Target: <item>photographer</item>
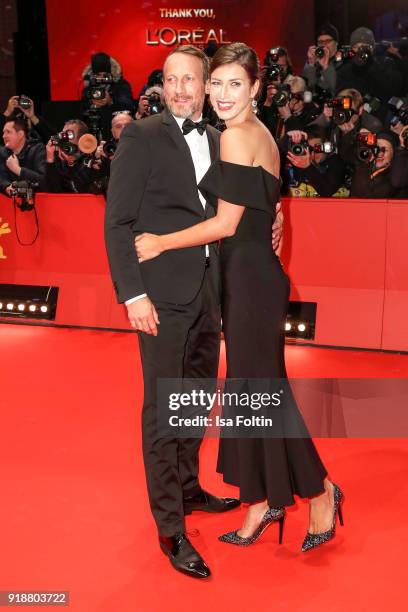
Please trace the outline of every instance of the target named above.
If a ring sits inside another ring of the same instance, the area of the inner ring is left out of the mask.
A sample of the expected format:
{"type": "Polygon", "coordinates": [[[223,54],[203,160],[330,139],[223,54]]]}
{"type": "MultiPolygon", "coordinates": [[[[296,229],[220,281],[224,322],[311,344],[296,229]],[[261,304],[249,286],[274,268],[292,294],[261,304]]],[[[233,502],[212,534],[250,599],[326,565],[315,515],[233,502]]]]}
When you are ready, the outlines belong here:
{"type": "Polygon", "coordinates": [[[273,103],[278,106],[278,111],[280,118],[284,121],[285,134],[289,131],[296,130],[305,131],[307,126],[319,116],[319,111],[315,104],[311,102],[310,92],[306,92],[306,84],[303,78],[297,76],[289,75],[282,86],[279,87],[277,92],[273,98],[273,103]],[[305,100],[305,94],[309,94],[309,98],[305,100]]]}
{"type": "Polygon", "coordinates": [[[292,74],[293,68],[289,57],[284,47],[271,48],[267,53],[264,61],[265,63],[262,73],[262,77],[264,84],[262,95],[260,97],[258,109],[258,116],[278,142],[284,131],[284,120],[279,113],[278,107],[275,102],[275,98],[285,79],[292,74]]]}
{"type": "Polygon", "coordinates": [[[316,86],[323,90],[330,91],[333,96],[336,89],[336,56],[338,45],[339,36],[338,31],[333,25],[328,23],[322,26],[317,33],[317,46],[313,45],[309,47],[307,55],[307,61],[304,68],[302,76],[306,80],[309,90],[315,90],[316,86]]]}
{"type": "Polygon", "coordinates": [[[66,122],[61,133],[50,139],[46,147],[46,191],[54,193],[101,193],[97,180],[101,178],[102,170],[94,165],[86,164],[86,155],[79,149],[78,144],[81,137],[88,133],[88,127],[84,122],[78,119],[74,119],[66,122]]]}
{"type": "Polygon", "coordinates": [[[298,131],[291,131],[287,133],[281,144],[281,149],[286,153],[286,157],[289,164],[286,164],[284,174],[284,184],[289,190],[290,195],[300,197],[344,197],[344,191],[338,191],[344,185],[345,167],[344,163],[337,155],[331,142],[327,140],[327,133],[318,126],[310,126],[306,132],[298,131]]]}
{"type": "Polygon", "coordinates": [[[101,176],[97,180],[100,186],[100,192],[104,194],[107,190],[110,174],[110,164],[116,151],[122,131],[127,124],[134,121],[131,115],[128,111],[120,111],[114,114],[111,127],[112,139],[105,141],[101,141],[96,150],[95,157],[99,171],[101,176]]]}
{"type": "Polygon", "coordinates": [[[122,76],[121,68],[118,62],[105,53],[97,53],[91,56],[91,64],[86,67],[83,73],[85,86],[82,92],[81,113],[91,130],[98,139],[109,139],[113,113],[120,110],[128,110],[133,113],[134,105],[131,86],[122,76]]]}
{"type": "Polygon", "coordinates": [[[3,138],[5,146],[0,148],[0,191],[10,196],[11,194],[11,184],[15,181],[27,181],[41,185],[43,184],[45,173],[45,148],[42,143],[34,142],[27,139],[27,124],[22,118],[15,118],[5,122],[3,129],[3,138]]]}
{"type": "Polygon", "coordinates": [[[402,95],[403,78],[394,61],[390,55],[374,57],[375,40],[372,31],[363,27],[359,27],[351,35],[350,42],[353,58],[346,61],[337,71],[337,92],[346,88],[352,88],[358,90],[363,96],[367,94],[379,98],[382,104],[381,108],[378,113],[379,118],[384,120],[387,109],[386,103],[390,97],[402,95]]]}
{"type": "Polygon", "coordinates": [[[163,88],[157,85],[148,87],[144,94],[140,96],[137,111],[135,117],[136,120],[142,119],[151,115],[160,113],[164,107],[164,99],[163,88]]]}
{"type": "Polygon", "coordinates": [[[39,139],[45,144],[47,143],[52,134],[54,134],[56,130],[51,126],[41,117],[36,115],[33,100],[27,96],[20,95],[22,96],[13,96],[9,99],[8,104],[3,116],[4,118],[18,116],[26,119],[29,130],[29,136],[33,139],[39,139]]]}
{"type": "Polygon", "coordinates": [[[396,150],[391,168],[390,178],[392,187],[395,189],[394,198],[408,198],[408,124],[399,131],[399,137],[400,147],[396,150]]]}
{"type": "Polygon", "coordinates": [[[397,142],[397,137],[393,133],[383,132],[372,138],[374,136],[365,129],[360,130],[360,136],[368,143],[358,144],[355,153],[355,169],[351,184],[350,196],[354,198],[391,198],[395,197],[396,189],[393,185],[391,179],[391,167],[397,142]],[[371,144],[369,140],[371,137],[371,144]]]}

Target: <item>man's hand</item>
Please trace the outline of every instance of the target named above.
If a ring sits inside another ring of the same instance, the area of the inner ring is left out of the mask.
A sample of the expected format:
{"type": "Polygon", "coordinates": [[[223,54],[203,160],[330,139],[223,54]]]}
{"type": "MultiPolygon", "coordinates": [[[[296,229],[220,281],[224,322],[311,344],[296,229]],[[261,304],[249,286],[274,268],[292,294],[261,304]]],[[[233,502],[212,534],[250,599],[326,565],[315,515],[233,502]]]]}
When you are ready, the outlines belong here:
{"type": "Polygon", "coordinates": [[[272,105],[272,101],[274,96],[277,92],[277,88],[275,84],[271,83],[267,85],[266,100],[265,98],[264,106],[269,107],[272,105]]]}
{"type": "Polygon", "coordinates": [[[315,65],[316,61],[315,50],[316,50],[316,46],[314,45],[310,46],[309,47],[307,53],[307,63],[310,65],[315,65]]]}
{"type": "Polygon", "coordinates": [[[12,153],[6,160],[6,165],[9,170],[18,176],[20,176],[21,172],[21,169],[19,161],[16,155],[12,153]]]}
{"type": "Polygon", "coordinates": [[[56,146],[53,144],[51,140],[49,140],[46,146],[46,157],[47,163],[54,163],[55,159],[56,146]]]}
{"type": "Polygon", "coordinates": [[[5,111],[4,112],[4,116],[8,116],[12,115],[16,108],[18,108],[18,97],[20,96],[12,96],[8,101],[8,103],[5,111]]]}
{"type": "Polygon", "coordinates": [[[157,336],[158,332],[157,327],[160,323],[157,312],[152,302],[148,297],[144,297],[128,305],[127,306],[128,318],[133,329],[147,333],[147,334],[157,336]]]}
{"type": "Polygon", "coordinates": [[[404,135],[407,131],[408,129],[408,125],[406,126],[404,126],[399,134],[399,138],[401,146],[401,147],[405,148],[406,146],[404,139],[404,135]]]}
{"type": "Polygon", "coordinates": [[[149,115],[150,113],[148,98],[147,96],[143,95],[140,98],[136,115],[136,119],[140,119],[149,115]]]}
{"type": "Polygon", "coordinates": [[[318,62],[320,65],[323,71],[327,69],[329,65],[329,61],[330,57],[329,49],[327,47],[323,47],[324,52],[324,56],[322,58],[318,58],[318,62]]]}
{"type": "Polygon", "coordinates": [[[309,167],[311,163],[311,155],[309,149],[307,149],[304,155],[299,156],[289,152],[287,155],[288,160],[289,160],[292,165],[298,168],[305,169],[309,167]]]}
{"type": "Polygon", "coordinates": [[[292,130],[287,132],[287,136],[296,144],[300,143],[303,140],[307,140],[308,136],[306,132],[299,130],[292,130]]]}
{"type": "Polygon", "coordinates": [[[272,244],[273,248],[277,255],[279,255],[282,246],[283,230],[283,223],[284,219],[281,204],[279,201],[276,206],[276,215],[274,223],[272,227],[272,244]]]}
{"type": "Polygon", "coordinates": [[[23,108],[19,105],[18,107],[31,122],[35,125],[39,124],[39,120],[38,118],[35,114],[33,101],[29,98],[31,105],[29,108],[23,108]]]}
{"type": "Polygon", "coordinates": [[[99,108],[112,105],[113,101],[109,91],[106,91],[105,96],[104,98],[98,99],[92,99],[92,104],[97,108],[99,108]]]}
{"type": "Polygon", "coordinates": [[[12,196],[12,192],[13,188],[11,184],[9,185],[5,188],[5,190],[6,194],[10,197],[12,196]]]}
{"type": "Polygon", "coordinates": [[[345,134],[350,132],[354,129],[356,124],[355,121],[351,120],[350,121],[343,123],[338,126],[341,131],[345,134]]]}

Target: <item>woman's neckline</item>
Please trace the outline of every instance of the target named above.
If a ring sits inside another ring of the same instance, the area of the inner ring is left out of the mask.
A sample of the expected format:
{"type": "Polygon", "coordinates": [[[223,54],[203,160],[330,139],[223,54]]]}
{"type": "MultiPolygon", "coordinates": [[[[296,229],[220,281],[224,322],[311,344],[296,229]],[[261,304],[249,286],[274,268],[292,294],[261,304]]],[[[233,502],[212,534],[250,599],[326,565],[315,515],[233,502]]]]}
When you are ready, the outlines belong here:
{"type": "Polygon", "coordinates": [[[278,178],[269,171],[265,169],[262,165],[252,166],[230,162],[223,160],[217,160],[219,161],[230,165],[235,166],[242,168],[245,168],[260,169],[268,175],[274,179],[279,182],[280,179],[278,178]]]}

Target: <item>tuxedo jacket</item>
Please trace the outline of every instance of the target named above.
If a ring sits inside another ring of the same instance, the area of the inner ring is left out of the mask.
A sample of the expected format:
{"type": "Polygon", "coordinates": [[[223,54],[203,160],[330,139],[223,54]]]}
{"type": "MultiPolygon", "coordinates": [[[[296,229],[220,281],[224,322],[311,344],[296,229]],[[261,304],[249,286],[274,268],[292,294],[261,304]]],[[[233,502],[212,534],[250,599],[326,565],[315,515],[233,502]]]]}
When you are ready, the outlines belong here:
{"type": "MultiPolygon", "coordinates": [[[[205,269],[205,246],[166,251],[156,258],[142,263],[138,262],[134,244],[135,235],[146,232],[160,235],[182,230],[215,215],[217,211],[208,203],[204,209],[199,197],[194,166],[189,147],[176,121],[166,108],[162,113],[127,125],[122,133],[117,151],[111,165],[105,220],[105,240],[113,282],[119,303],[146,292],[152,301],[162,301],[177,304],[186,304],[192,301],[199,291],[205,269]]],[[[211,160],[219,158],[219,144],[220,132],[209,125],[207,131],[211,160]]],[[[211,259],[217,259],[217,245],[211,244],[210,249],[211,259]]]]}

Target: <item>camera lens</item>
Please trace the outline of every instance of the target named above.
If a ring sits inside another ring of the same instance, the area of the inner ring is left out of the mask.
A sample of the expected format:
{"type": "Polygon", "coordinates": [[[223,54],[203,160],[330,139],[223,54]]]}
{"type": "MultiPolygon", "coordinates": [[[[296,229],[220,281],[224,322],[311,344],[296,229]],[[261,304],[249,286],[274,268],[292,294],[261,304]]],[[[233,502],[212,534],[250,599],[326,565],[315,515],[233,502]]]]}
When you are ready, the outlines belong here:
{"type": "Polygon", "coordinates": [[[320,46],[317,46],[315,50],[315,56],[320,59],[324,57],[325,53],[324,48],[320,46]]]}

